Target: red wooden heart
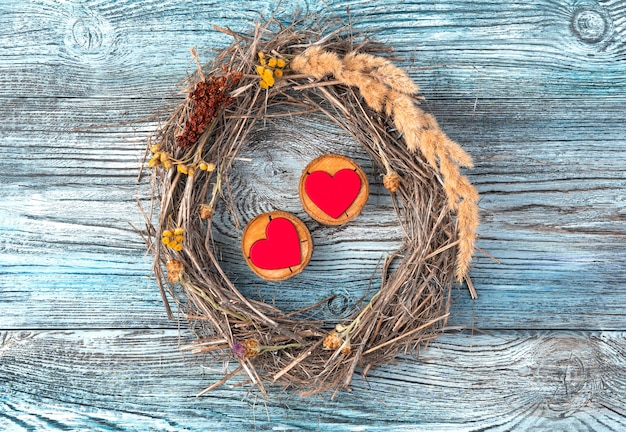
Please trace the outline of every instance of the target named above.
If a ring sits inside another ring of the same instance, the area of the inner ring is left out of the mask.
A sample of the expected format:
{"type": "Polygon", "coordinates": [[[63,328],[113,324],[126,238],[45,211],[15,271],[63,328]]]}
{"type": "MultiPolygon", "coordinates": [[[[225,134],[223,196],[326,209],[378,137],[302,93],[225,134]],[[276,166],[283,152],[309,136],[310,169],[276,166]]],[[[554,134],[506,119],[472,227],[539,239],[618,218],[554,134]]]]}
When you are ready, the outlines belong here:
{"type": "Polygon", "coordinates": [[[251,262],[256,266],[263,269],[270,270],[283,269],[295,266],[301,263],[301,253],[299,237],[296,228],[292,222],[284,218],[273,218],[266,227],[266,239],[262,239],[255,242],[251,247],[249,255],[251,262]]]}
{"type": "Polygon", "coordinates": [[[355,171],[346,168],[338,171],[333,177],[328,173],[324,171],[315,171],[309,174],[305,181],[304,188],[310,199],[323,211],[330,216],[336,219],[340,217],[350,206],[356,200],[361,188],[361,180],[359,176],[355,171]]]}

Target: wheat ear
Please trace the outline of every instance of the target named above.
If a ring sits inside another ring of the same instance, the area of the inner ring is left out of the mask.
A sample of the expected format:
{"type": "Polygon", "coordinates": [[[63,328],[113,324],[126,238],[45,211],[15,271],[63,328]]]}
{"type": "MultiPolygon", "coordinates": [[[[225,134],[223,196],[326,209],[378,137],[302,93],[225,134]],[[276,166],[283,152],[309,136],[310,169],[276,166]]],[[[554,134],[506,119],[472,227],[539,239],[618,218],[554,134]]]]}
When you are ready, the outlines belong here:
{"type": "Polygon", "coordinates": [[[315,46],[308,49],[293,59],[291,63],[292,70],[321,79],[326,76],[332,76],[344,85],[357,87],[366,104],[377,112],[384,112],[391,117],[397,129],[402,135],[409,150],[413,152],[419,151],[430,166],[443,177],[443,185],[449,209],[455,211],[459,240],[455,274],[458,280],[462,281],[467,274],[475,250],[476,234],[479,222],[478,209],[478,193],[467,177],[461,174],[459,166],[473,168],[472,158],[455,142],[448,137],[440,128],[434,116],[423,112],[415,103],[413,97],[419,89],[406,72],[384,58],[362,53],[350,52],[343,57],[315,46]]]}

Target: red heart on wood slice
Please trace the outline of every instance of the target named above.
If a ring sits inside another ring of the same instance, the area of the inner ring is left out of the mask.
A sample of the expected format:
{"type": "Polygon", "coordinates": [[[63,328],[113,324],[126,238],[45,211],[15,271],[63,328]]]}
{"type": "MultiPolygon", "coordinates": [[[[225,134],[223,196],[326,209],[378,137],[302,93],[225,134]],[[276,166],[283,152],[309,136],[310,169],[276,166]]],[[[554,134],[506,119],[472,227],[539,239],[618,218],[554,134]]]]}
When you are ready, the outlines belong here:
{"type": "Polygon", "coordinates": [[[361,180],[358,174],[353,170],[345,168],[340,170],[333,176],[324,171],[316,171],[309,174],[305,181],[305,190],[311,200],[323,211],[330,216],[336,219],[340,217],[350,206],[356,200],[361,188],[361,180]]]}
{"type": "Polygon", "coordinates": [[[270,270],[283,269],[295,266],[301,263],[301,257],[300,240],[296,228],[292,222],[284,218],[273,218],[266,227],[266,239],[258,240],[251,246],[249,257],[252,263],[258,267],[263,269],[270,270]]]}

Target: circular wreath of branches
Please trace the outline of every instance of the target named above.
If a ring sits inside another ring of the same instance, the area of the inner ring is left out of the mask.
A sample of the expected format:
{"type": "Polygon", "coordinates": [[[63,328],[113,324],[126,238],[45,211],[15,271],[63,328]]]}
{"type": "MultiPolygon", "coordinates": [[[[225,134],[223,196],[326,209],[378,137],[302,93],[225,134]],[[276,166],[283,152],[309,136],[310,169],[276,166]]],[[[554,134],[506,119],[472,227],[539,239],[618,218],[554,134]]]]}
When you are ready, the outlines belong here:
{"type": "Polygon", "coordinates": [[[477,193],[458,166],[472,167],[471,158],[442,132],[433,116],[420,110],[418,88],[407,74],[389,60],[390,47],[372,41],[349,26],[322,25],[319,20],[309,17],[285,26],[273,18],[245,35],[217,27],[235,40],[207,65],[201,66],[195,51],[191,51],[199,68],[185,81],[187,96],[147,142],[151,154],[148,166],[152,168],[153,206],[145,215],[148,229],[145,239],[154,258],[154,270],[168,313],[171,317],[166,292],[172,297],[198,337],[188,349],[197,354],[220,353],[238,360],[238,366],[200,394],[204,394],[241,372],[264,393],[268,381],[302,390],[303,395],[349,387],[357,367],[365,374],[371,367],[392,361],[399,353],[415,349],[440,334],[449,316],[452,283],[466,279],[472,296],[476,296],[467,274],[473,254],[478,222],[477,193]],[[299,311],[285,313],[268,304],[244,297],[222,268],[213,239],[212,217],[218,204],[234,212],[227,181],[231,167],[251,131],[266,116],[279,112],[293,116],[322,112],[353,136],[385,174],[383,184],[390,191],[403,233],[403,244],[385,260],[378,290],[364,307],[335,327],[323,321],[299,318],[300,313],[320,307],[328,298],[299,311]]]}

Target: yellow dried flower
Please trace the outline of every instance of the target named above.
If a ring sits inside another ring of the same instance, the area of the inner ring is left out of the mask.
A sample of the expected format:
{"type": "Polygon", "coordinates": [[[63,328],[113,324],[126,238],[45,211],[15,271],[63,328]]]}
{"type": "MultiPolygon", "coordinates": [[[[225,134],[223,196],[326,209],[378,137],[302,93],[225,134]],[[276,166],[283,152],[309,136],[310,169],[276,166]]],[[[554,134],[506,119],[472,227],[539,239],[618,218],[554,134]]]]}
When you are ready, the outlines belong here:
{"type": "Polygon", "coordinates": [[[194,176],[196,169],[193,167],[188,167],[188,173],[186,173],[190,176],[194,176]]]}
{"type": "Polygon", "coordinates": [[[261,77],[261,81],[259,81],[259,86],[264,89],[267,89],[273,86],[276,78],[282,78],[284,73],[282,69],[286,64],[285,60],[280,58],[270,57],[268,60],[263,52],[258,52],[259,62],[261,64],[256,66],[256,72],[261,77]]]}
{"type": "Polygon", "coordinates": [[[160,152],[158,154],[162,163],[166,163],[165,162],[170,160],[169,154],[166,152],[160,152]]]}
{"type": "Polygon", "coordinates": [[[265,69],[264,73],[263,74],[263,80],[267,82],[269,86],[273,86],[275,82],[273,72],[271,69],[265,69]]]}
{"type": "Polygon", "coordinates": [[[343,340],[339,334],[336,330],[331,330],[325,337],[323,341],[323,345],[324,349],[331,350],[335,350],[339,348],[343,344],[343,340]]]}
{"type": "Polygon", "coordinates": [[[162,162],[164,167],[165,167],[165,169],[169,170],[173,165],[171,161],[169,160],[164,161],[166,162],[162,162]]]}
{"type": "Polygon", "coordinates": [[[185,230],[179,227],[173,230],[174,231],[167,229],[162,232],[162,237],[161,241],[168,247],[176,251],[181,251],[183,248],[184,234],[185,230]]]}
{"type": "Polygon", "coordinates": [[[396,172],[392,171],[385,175],[383,179],[383,183],[384,187],[392,193],[396,192],[398,190],[401,183],[401,178],[396,172]]]}
{"type": "Polygon", "coordinates": [[[166,264],[167,276],[169,281],[173,283],[178,282],[183,271],[184,267],[183,263],[177,260],[169,260],[166,264]]]}
{"type": "Polygon", "coordinates": [[[177,167],[177,171],[183,174],[188,174],[188,167],[186,165],[182,164],[178,164],[177,167]]]}
{"type": "Polygon", "coordinates": [[[161,163],[160,158],[158,154],[156,154],[150,159],[148,163],[148,167],[152,167],[159,166],[161,163]]]}
{"type": "Polygon", "coordinates": [[[272,69],[269,69],[262,66],[256,66],[256,70],[259,75],[262,79],[259,84],[262,88],[266,89],[273,86],[275,82],[273,73],[272,69]]]}
{"type": "Polygon", "coordinates": [[[159,144],[155,144],[151,146],[150,147],[150,151],[153,153],[158,153],[160,149],[160,145],[159,144]]]}

